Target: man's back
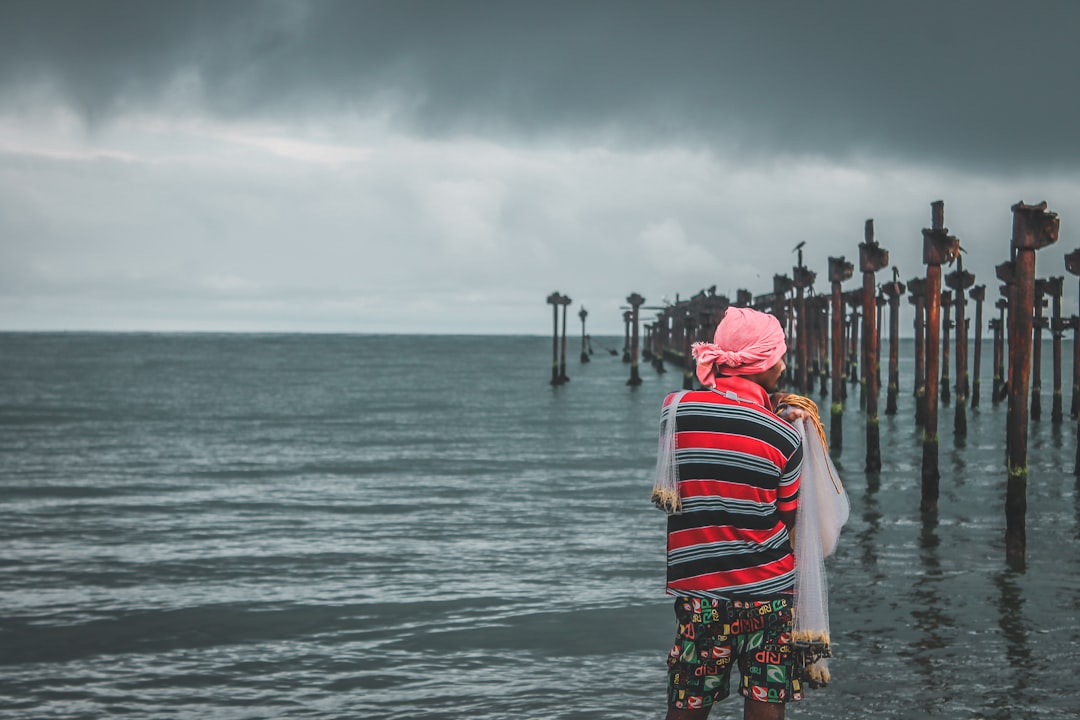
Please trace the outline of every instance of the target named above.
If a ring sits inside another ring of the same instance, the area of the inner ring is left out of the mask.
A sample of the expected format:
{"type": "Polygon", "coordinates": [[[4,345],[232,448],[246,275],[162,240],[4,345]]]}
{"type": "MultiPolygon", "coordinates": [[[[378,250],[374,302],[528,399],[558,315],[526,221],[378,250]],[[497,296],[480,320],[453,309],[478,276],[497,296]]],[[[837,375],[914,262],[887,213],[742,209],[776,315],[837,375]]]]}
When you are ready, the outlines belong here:
{"type": "Polygon", "coordinates": [[[795,510],[803,449],[797,432],[772,412],[765,389],[739,376],[717,378],[717,389],[686,393],[678,404],[676,445],[682,513],[668,517],[667,591],[673,595],[712,598],[771,598],[791,592],[794,582],[794,562],[787,529],[777,512],[795,510]]]}

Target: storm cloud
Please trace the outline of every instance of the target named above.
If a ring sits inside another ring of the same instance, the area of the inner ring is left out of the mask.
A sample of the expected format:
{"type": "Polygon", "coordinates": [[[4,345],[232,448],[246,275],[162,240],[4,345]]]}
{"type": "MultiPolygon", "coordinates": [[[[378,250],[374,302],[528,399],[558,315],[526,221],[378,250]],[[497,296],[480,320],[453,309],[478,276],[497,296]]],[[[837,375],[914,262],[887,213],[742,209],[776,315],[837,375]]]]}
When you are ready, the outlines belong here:
{"type": "MultiPolygon", "coordinates": [[[[1076,3],[912,2],[737,3],[163,2],[0,2],[0,323],[7,327],[52,327],[543,332],[543,296],[557,288],[603,311],[600,329],[617,329],[617,304],[632,290],[656,299],[708,286],[769,292],[772,273],[789,270],[792,246],[806,239],[808,262],[823,275],[827,255],[856,255],[864,220],[871,216],[903,279],[917,275],[930,201],[945,199],[947,223],[970,251],[964,264],[993,287],[993,264],[1007,258],[1010,204],[1046,200],[1063,218],[1062,251],[1070,250],[1069,221],[1080,203],[1078,96],[1069,89],[1080,57],[1074,37],[1080,15],[1076,3]]],[[[1062,272],[1057,249],[1039,272],[1062,272]]]]}

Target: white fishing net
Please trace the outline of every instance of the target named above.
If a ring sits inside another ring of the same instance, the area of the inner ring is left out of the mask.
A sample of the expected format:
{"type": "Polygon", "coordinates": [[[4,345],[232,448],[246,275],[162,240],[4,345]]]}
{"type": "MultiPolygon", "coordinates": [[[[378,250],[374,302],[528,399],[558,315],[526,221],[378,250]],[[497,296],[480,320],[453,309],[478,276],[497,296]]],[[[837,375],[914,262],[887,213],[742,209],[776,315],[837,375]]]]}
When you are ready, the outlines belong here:
{"type": "Polygon", "coordinates": [[[849,517],[849,501],[835,467],[830,458],[816,413],[791,421],[803,438],[804,457],[799,498],[796,514],[794,545],[796,562],[793,635],[797,658],[801,658],[803,680],[811,687],[822,687],[830,681],[827,659],[831,655],[827,581],[824,561],[836,548],[841,529],[849,517]]]}
{"type": "Polygon", "coordinates": [[[651,500],[656,506],[668,514],[681,514],[682,506],[678,485],[678,469],[676,453],[676,417],[677,406],[687,391],[680,391],[663,409],[661,413],[657,462],[651,500]]]}

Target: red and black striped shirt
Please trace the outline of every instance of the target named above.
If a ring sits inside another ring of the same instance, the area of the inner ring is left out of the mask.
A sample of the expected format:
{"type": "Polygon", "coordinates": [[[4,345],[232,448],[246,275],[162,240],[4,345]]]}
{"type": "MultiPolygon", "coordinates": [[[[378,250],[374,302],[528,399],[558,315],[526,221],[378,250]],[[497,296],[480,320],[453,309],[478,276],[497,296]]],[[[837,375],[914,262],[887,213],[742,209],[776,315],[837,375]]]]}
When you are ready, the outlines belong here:
{"type": "MultiPolygon", "coordinates": [[[[667,594],[714,598],[767,598],[792,592],[794,585],[794,560],[787,530],[777,512],[796,510],[803,454],[800,434],[773,412],[765,388],[741,377],[718,377],[716,389],[691,392],[684,394],[676,409],[676,454],[683,513],[669,516],[667,547],[667,594]]],[[[674,393],[664,401],[664,413],[669,411],[674,393]]]]}

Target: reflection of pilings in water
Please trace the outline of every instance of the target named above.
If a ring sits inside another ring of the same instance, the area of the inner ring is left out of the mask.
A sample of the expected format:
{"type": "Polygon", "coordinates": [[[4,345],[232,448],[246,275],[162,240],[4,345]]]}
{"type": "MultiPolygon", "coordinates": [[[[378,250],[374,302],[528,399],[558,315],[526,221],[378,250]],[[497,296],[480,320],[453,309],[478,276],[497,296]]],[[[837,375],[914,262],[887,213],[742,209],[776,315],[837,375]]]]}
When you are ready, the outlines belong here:
{"type": "Polygon", "coordinates": [[[1024,613],[1025,602],[1021,588],[1022,577],[1011,571],[1004,571],[995,576],[994,581],[1000,593],[997,605],[999,620],[998,624],[1005,642],[1005,661],[1013,670],[1011,674],[1015,679],[1015,685],[1011,688],[1000,689],[1009,696],[1009,705],[1036,707],[1039,698],[1027,691],[1030,681],[1030,668],[1032,664],[1032,653],[1028,639],[1030,632],[1024,613]]]}
{"type": "Polygon", "coordinates": [[[866,430],[866,472],[877,472],[881,470],[880,438],[878,408],[878,379],[877,364],[878,360],[877,308],[875,273],[889,264],[888,252],[879,246],[874,237],[873,220],[867,220],[865,227],[865,242],[860,244],[860,269],[863,274],[862,304],[863,310],[862,328],[863,332],[862,363],[864,369],[863,386],[865,390],[866,430]]]}
{"type": "Polygon", "coordinates": [[[832,390],[830,448],[834,453],[839,453],[843,445],[843,404],[845,355],[844,338],[844,311],[841,284],[844,280],[851,279],[854,267],[842,257],[828,257],[831,288],[832,314],[832,390]]]}
{"type": "Polygon", "coordinates": [[[1015,259],[1006,265],[1012,265],[1014,284],[1013,300],[1010,304],[1009,361],[1009,410],[1007,414],[1008,478],[1006,492],[1006,560],[1013,569],[1022,569],[1025,563],[1026,545],[1026,494],[1028,474],[1027,453],[1028,413],[1027,402],[1028,384],[1031,365],[1031,347],[1034,301],[1035,251],[1057,241],[1059,229],[1057,214],[1046,212],[1046,202],[1031,207],[1021,202],[1013,206],[1013,228],[1011,244],[1015,259]]]}
{"type": "Polygon", "coordinates": [[[976,303],[975,326],[975,335],[973,349],[972,381],[971,386],[971,407],[976,409],[979,405],[981,382],[981,362],[983,314],[983,304],[985,300],[985,284],[971,288],[969,295],[976,303]]]}
{"type": "Polygon", "coordinates": [[[910,701],[921,713],[928,716],[940,709],[940,698],[951,689],[949,677],[943,674],[937,651],[950,647],[952,640],[947,634],[955,623],[946,611],[951,605],[941,594],[943,575],[939,554],[940,541],[937,534],[937,518],[935,513],[923,513],[922,528],[919,538],[919,572],[911,584],[910,607],[911,624],[917,634],[910,642],[908,647],[900,650],[898,654],[912,661],[916,673],[922,676],[920,687],[926,691],[910,701]]]}

